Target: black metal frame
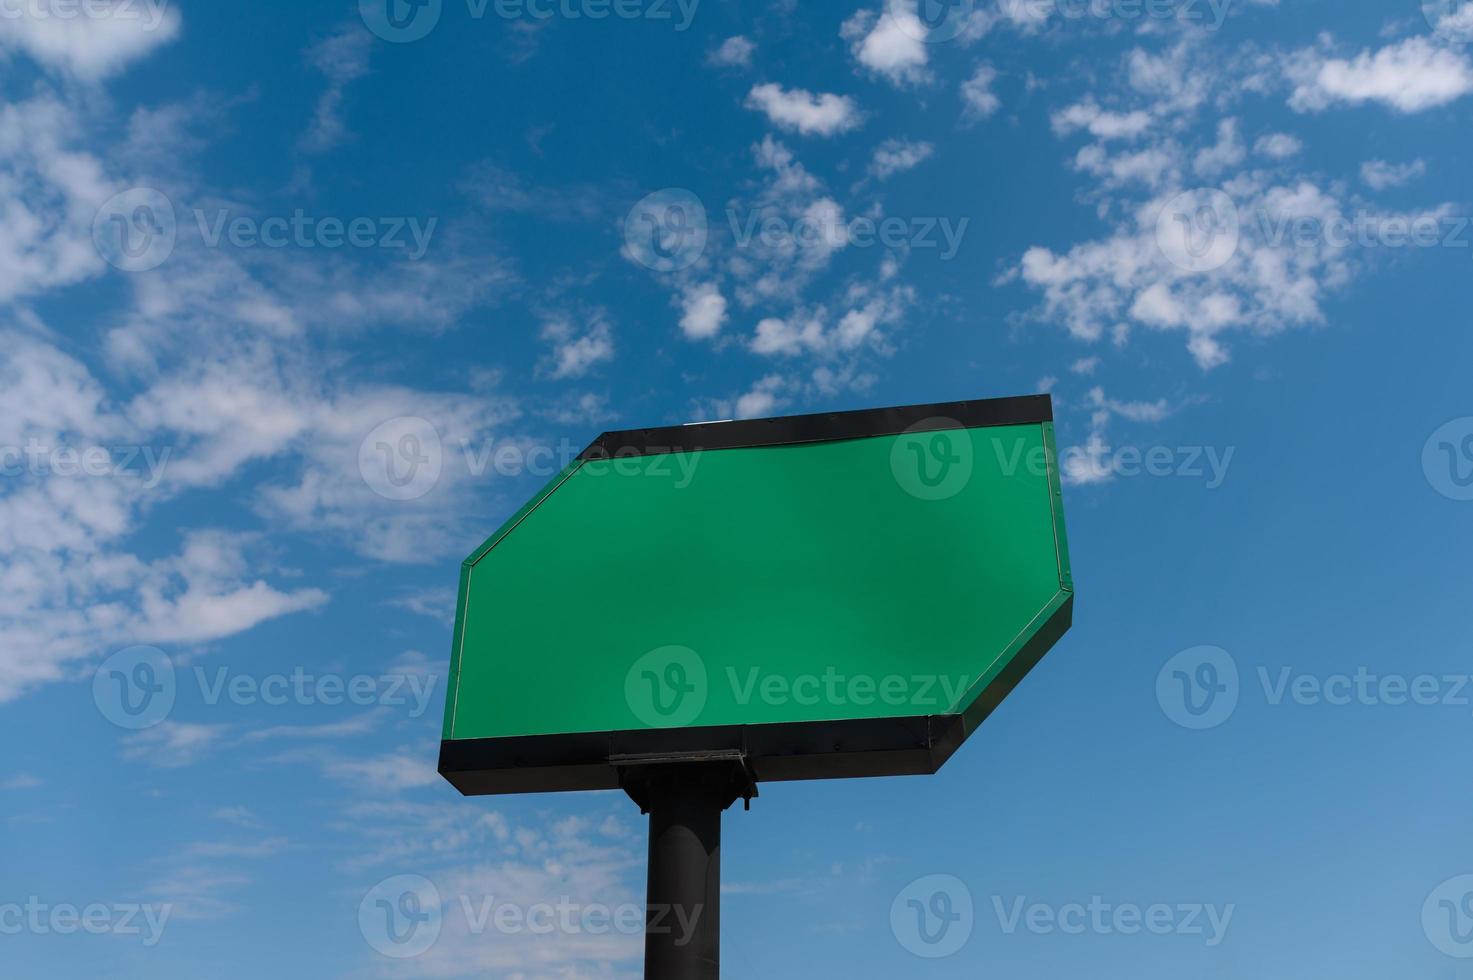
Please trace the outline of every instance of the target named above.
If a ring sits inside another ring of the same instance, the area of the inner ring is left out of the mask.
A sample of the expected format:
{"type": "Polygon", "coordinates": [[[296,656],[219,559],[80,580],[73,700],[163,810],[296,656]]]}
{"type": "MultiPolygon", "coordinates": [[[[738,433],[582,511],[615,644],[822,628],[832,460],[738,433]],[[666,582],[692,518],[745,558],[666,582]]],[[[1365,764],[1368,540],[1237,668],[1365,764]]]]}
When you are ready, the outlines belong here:
{"type": "Polygon", "coordinates": [[[679,426],[606,432],[581,453],[579,460],[595,460],[666,453],[789,445],[894,435],[910,430],[927,431],[1052,422],[1053,416],[1051,397],[1047,394],[748,420],[698,423],[679,426]]]}
{"type": "MultiPolygon", "coordinates": [[[[641,761],[698,763],[718,758],[741,758],[753,782],[935,773],[1071,625],[1073,592],[964,713],[815,722],[652,729],[441,741],[439,772],[464,795],[627,789],[627,773],[641,761]]],[[[926,431],[1052,422],[1053,416],[1050,396],[1041,395],[604,433],[579,456],[584,461],[662,453],[804,444],[926,431]]]]}

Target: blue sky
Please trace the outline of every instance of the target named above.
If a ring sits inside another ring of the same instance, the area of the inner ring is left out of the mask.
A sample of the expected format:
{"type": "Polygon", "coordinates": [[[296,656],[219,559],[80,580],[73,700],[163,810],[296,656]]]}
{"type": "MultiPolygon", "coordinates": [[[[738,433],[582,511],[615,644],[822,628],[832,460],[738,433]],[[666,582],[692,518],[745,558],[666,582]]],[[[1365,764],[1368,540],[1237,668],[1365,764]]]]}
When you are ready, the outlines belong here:
{"type": "Polygon", "coordinates": [[[0,737],[0,945],[9,975],[119,977],[639,976],[640,936],[582,917],[643,902],[644,821],[622,795],[463,800],[434,772],[458,562],[602,429],[1051,391],[1056,404],[1077,596],[1074,630],[935,778],[778,785],[725,820],[724,966],[731,977],[1473,977],[1473,872],[1466,552],[1473,526],[1473,187],[1473,4],[1454,0],[1210,0],[816,4],[641,0],[223,3],[0,1],[0,737]],[[377,899],[438,895],[438,930],[410,958],[375,925],[377,899]],[[534,911],[564,902],[582,927],[477,928],[476,910],[534,911]],[[911,920],[908,901],[957,919],[911,920]]]}

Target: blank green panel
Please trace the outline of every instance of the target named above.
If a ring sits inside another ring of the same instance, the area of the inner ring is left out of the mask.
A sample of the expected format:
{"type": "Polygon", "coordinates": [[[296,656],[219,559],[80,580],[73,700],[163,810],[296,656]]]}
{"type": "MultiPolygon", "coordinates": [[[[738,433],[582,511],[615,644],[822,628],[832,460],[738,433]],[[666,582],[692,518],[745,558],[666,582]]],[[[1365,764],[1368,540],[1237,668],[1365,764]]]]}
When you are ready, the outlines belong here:
{"type": "Polygon", "coordinates": [[[444,737],[451,740],[650,728],[625,698],[626,682],[639,659],[663,647],[689,648],[707,672],[704,705],[689,725],[747,725],[961,712],[1070,589],[1050,422],[799,444],[661,454],[575,463],[465,565],[444,737]],[[899,708],[879,698],[866,705],[853,699],[741,698],[753,674],[759,678],[808,676],[944,678],[962,693],[950,704],[899,708]]]}

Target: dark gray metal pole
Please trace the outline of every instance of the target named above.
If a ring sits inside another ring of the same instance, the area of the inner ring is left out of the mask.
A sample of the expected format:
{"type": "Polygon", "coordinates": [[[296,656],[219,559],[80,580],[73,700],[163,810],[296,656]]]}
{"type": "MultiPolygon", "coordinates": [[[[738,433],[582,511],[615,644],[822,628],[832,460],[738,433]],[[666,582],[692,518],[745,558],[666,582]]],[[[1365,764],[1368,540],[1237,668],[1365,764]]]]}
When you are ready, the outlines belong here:
{"type": "Polygon", "coordinates": [[[757,785],[743,753],[734,750],[673,755],[628,755],[618,757],[621,786],[650,818],[644,980],[719,980],[720,966],[721,813],[739,799],[749,801],[757,795],[757,785]]]}
{"type": "Polygon", "coordinates": [[[718,980],[720,969],[720,852],[721,816],[730,799],[698,783],[694,786],[673,785],[657,789],[651,796],[645,961],[645,980],[718,980]]]}

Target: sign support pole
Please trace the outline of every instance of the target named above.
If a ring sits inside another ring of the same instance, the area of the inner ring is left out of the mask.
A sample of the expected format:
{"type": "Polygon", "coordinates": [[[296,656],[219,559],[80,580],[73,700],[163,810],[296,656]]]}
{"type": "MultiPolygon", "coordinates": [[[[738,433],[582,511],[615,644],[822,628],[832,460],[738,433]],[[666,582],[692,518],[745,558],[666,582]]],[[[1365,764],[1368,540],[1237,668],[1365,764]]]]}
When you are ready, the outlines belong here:
{"type": "Polygon", "coordinates": [[[742,759],[671,762],[666,758],[625,762],[621,770],[622,787],[650,818],[645,943],[645,980],[718,980],[720,972],[720,847],[722,814],[738,797],[749,801],[757,789],[742,759]]]}
{"type": "Polygon", "coordinates": [[[720,904],[720,846],[721,814],[727,804],[708,792],[683,792],[676,790],[654,796],[650,812],[646,934],[645,939],[645,980],[716,980],[719,976],[720,904]]]}

